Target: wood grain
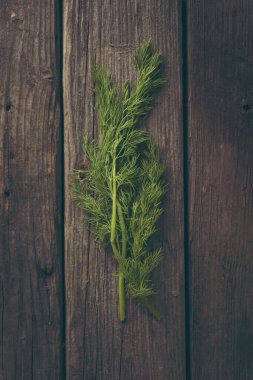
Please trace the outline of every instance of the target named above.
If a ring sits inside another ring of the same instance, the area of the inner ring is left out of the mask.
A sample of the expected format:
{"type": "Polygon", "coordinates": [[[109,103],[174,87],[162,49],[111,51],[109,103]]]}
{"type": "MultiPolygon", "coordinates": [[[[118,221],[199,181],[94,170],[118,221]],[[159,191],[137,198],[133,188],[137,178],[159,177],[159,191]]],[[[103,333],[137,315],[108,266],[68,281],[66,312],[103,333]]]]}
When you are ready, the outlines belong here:
{"type": "Polygon", "coordinates": [[[253,250],[253,100],[253,73],[252,69],[253,49],[253,22],[253,5],[251,1],[208,0],[200,2],[190,1],[188,8],[189,118],[190,220],[190,259],[191,279],[190,283],[191,329],[191,353],[192,379],[249,380],[253,378],[253,307],[252,300],[253,266],[252,254],[253,250]]]}
{"type": "Polygon", "coordinates": [[[63,379],[63,360],[61,340],[62,330],[62,283],[61,278],[62,264],[61,255],[62,249],[60,196],[61,198],[60,157],[60,107],[58,89],[58,62],[56,49],[55,14],[54,1],[11,1],[1,1],[0,22],[0,193],[0,253],[0,378],[4,380],[23,379],[63,379]]]}
{"type": "Polygon", "coordinates": [[[183,217],[182,122],[181,51],[181,1],[97,1],[80,1],[69,0],[64,2],[64,21],[63,25],[64,43],[64,63],[63,68],[65,147],[65,250],[67,323],[66,328],[66,370],[68,379],[122,379],[126,380],[171,379],[185,379],[184,287],[183,217]],[[161,322],[157,322],[143,309],[128,301],[127,306],[127,322],[121,325],[118,318],[117,278],[112,274],[116,269],[115,262],[110,253],[99,251],[95,245],[82,211],[76,208],[71,199],[71,170],[82,165],[81,139],[83,132],[93,137],[98,135],[97,117],[94,108],[96,101],[92,89],[91,69],[93,64],[102,63],[111,74],[114,81],[119,84],[129,77],[134,81],[135,76],[131,58],[135,49],[143,39],[150,36],[155,47],[160,49],[164,56],[168,83],[158,98],[158,105],[145,123],[159,146],[168,169],[167,174],[169,193],[165,203],[166,212],[162,222],[162,231],[159,237],[163,244],[165,256],[163,263],[157,274],[157,280],[160,293],[153,300],[163,316],[161,322]]]}

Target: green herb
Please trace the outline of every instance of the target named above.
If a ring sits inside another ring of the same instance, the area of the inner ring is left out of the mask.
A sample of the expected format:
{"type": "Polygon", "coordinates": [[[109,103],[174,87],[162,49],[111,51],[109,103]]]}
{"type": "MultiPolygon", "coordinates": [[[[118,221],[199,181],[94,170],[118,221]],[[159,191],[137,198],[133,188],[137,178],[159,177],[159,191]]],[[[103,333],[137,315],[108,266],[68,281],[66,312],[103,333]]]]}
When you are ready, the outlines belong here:
{"type": "Polygon", "coordinates": [[[118,275],[119,281],[119,315],[122,322],[125,318],[125,284],[128,295],[146,306],[153,315],[159,319],[159,315],[156,309],[148,302],[148,297],[155,293],[150,275],[160,262],[161,258],[161,249],[151,249],[150,239],[156,231],[156,224],[162,212],[161,202],[165,191],[165,185],[162,179],[164,167],[160,162],[159,154],[154,144],[146,131],[139,129],[140,120],[152,109],[154,101],[154,94],[164,83],[161,55],[152,48],[150,41],[145,41],[137,50],[134,61],[137,72],[137,83],[135,88],[131,89],[129,81],[124,82],[122,94],[118,94],[105,70],[100,66],[94,67],[93,74],[95,85],[95,92],[98,98],[98,109],[100,129],[100,137],[98,141],[91,141],[85,136],[83,142],[83,149],[85,157],[86,167],[74,171],[73,193],[79,207],[86,211],[88,220],[93,228],[93,233],[97,242],[104,247],[111,246],[119,267],[118,275]]]}

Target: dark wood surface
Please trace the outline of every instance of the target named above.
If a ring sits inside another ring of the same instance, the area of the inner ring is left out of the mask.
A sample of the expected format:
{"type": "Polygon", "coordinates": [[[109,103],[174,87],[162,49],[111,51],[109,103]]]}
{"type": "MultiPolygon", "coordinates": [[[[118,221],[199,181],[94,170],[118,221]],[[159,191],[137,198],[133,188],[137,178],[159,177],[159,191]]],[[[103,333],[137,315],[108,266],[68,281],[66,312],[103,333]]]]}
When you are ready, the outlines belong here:
{"type": "Polygon", "coordinates": [[[189,132],[189,167],[190,189],[189,200],[190,234],[190,308],[191,312],[190,325],[190,346],[192,373],[192,379],[249,380],[253,378],[253,305],[252,301],[253,289],[253,128],[253,72],[252,68],[253,50],[253,3],[249,1],[189,1],[188,14],[189,132]]]}
{"type": "Polygon", "coordinates": [[[62,311],[63,291],[61,276],[62,268],[62,246],[60,232],[62,217],[59,200],[61,190],[60,165],[60,105],[57,93],[57,77],[58,65],[56,56],[55,11],[53,1],[2,1],[0,13],[0,208],[0,323],[0,380],[27,379],[63,379],[63,357],[61,341],[63,315],[62,311]]]}
{"type": "Polygon", "coordinates": [[[131,380],[135,378],[139,380],[158,379],[185,379],[184,291],[183,214],[182,127],[181,48],[181,13],[180,2],[174,1],[125,1],[90,1],[84,2],[66,1],[64,9],[64,103],[65,147],[65,261],[67,321],[66,325],[67,359],[67,379],[118,379],[131,380]],[[144,37],[151,37],[155,47],[159,48],[163,54],[167,71],[168,82],[157,100],[158,105],[145,123],[159,146],[168,170],[169,194],[166,201],[166,209],[161,236],[165,257],[162,266],[157,274],[157,280],[160,293],[153,299],[162,316],[162,322],[152,319],[148,313],[131,302],[127,302],[127,319],[124,325],[119,323],[118,312],[117,279],[113,274],[116,270],[115,262],[110,252],[105,253],[94,246],[92,236],[83,220],[85,215],[72,203],[70,187],[72,169],[82,165],[81,137],[84,132],[92,136],[98,136],[97,116],[94,108],[96,101],[92,90],[91,69],[93,64],[102,63],[112,75],[113,80],[119,85],[129,77],[134,81],[135,75],[131,56],[144,37]]]}
{"type": "Polygon", "coordinates": [[[252,380],[253,376],[253,226],[253,5],[252,1],[119,0],[49,0],[27,1],[2,0],[0,8],[0,380],[70,379],[75,380],[252,380]],[[136,79],[131,57],[141,41],[148,36],[162,53],[165,60],[167,82],[157,99],[157,105],[144,123],[158,145],[167,168],[168,191],[158,239],[162,241],[164,252],[163,263],[154,276],[160,292],[152,299],[163,317],[159,323],[144,309],[127,300],[127,321],[123,324],[119,323],[116,266],[111,253],[101,251],[95,245],[82,211],[75,206],[71,198],[71,170],[82,165],[81,139],[84,132],[93,137],[98,137],[98,126],[91,70],[93,64],[102,63],[119,86],[127,78],[136,79]]]}

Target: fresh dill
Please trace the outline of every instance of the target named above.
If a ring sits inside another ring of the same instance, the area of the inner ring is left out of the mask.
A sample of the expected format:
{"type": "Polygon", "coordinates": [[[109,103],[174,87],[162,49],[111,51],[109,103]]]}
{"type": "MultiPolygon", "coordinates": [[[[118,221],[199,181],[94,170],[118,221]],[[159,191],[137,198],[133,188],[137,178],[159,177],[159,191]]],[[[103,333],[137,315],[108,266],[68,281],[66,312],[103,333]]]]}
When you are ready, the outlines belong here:
{"type": "Polygon", "coordinates": [[[135,88],[131,88],[129,81],[124,82],[122,93],[118,94],[109,76],[102,66],[98,65],[93,68],[93,77],[95,85],[95,93],[98,99],[98,111],[100,131],[99,140],[89,141],[86,135],[83,140],[83,150],[87,164],[85,168],[74,170],[73,194],[78,206],[86,211],[87,218],[92,227],[93,233],[97,242],[104,247],[110,246],[118,263],[119,295],[119,317],[122,322],[125,318],[125,286],[128,295],[146,306],[153,315],[159,319],[159,314],[147,298],[155,292],[150,276],[161,260],[161,249],[151,249],[150,238],[155,234],[157,222],[163,210],[161,204],[165,189],[163,178],[164,167],[160,161],[159,153],[147,132],[139,128],[141,119],[150,111],[153,105],[155,92],[161,87],[164,82],[162,66],[163,62],[160,53],[152,48],[150,41],[145,41],[138,48],[134,57],[134,62],[137,73],[137,82],[135,88]]]}

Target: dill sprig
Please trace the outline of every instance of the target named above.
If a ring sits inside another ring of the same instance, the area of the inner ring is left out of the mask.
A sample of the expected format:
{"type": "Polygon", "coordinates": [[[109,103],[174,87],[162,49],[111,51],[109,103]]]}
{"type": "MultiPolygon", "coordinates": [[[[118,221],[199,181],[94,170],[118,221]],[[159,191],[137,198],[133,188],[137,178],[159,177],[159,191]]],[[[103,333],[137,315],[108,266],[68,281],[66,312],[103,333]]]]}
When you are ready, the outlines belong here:
{"type": "Polygon", "coordinates": [[[155,317],[159,318],[158,311],[148,302],[148,297],[155,292],[150,276],[161,260],[161,249],[152,249],[150,244],[151,238],[155,233],[157,222],[163,210],[161,204],[165,189],[163,178],[164,167],[160,161],[159,153],[147,132],[139,128],[140,121],[151,109],[153,105],[155,92],[165,83],[162,68],[162,56],[152,48],[150,41],[144,41],[137,50],[134,59],[137,75],[137,83],[135,88],[131,88],[129,81],[125,81],[121,94],[118,93],[109,76],[102,66],[98,65],[93,68],[93,77],[95,85],[95,92],[98,99],[98,111],[100,131],[99,140],[89,141],[86,135],[83,139],[83,149],[85,157],[86,167],[74,171],[73,191],[74,197],[79,207],[85,210],[88,220],[92,227],[94,236],[97,242],[104,247],[111,246],[112,250],[119,265],[119,313],[121,322],[125,319],[125,284],[128,295],[146,306],[155,317]]]}

